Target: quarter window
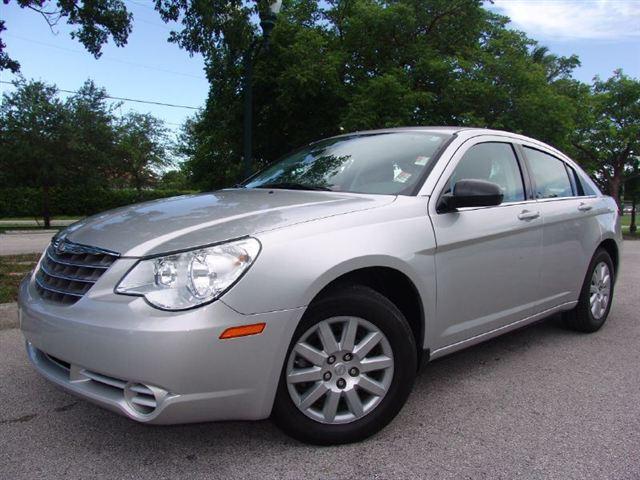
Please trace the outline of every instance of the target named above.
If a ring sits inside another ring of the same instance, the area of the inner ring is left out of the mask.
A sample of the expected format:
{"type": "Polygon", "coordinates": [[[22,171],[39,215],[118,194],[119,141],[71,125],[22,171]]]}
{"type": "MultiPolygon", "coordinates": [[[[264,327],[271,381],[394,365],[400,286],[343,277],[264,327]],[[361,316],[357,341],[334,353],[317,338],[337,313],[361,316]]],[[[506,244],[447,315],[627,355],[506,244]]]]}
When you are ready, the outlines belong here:
{"type": "Polygon", "coordinates": [[[535,184],[536,198],[540,199],[551,198],[572,197],[574,195],[567,169],[562,161],[546,153],[528,147],[524,147],[531,171],[535,184]]]}
{"type": "Polygon", "coordinates": [[[452,190],[455,183],[460,180],[467,179],[476,179],[490,181],[500,186],[504,195],[503,202],[525,201],[525,194],[522,176],[518,162],[511,144],[494,142],[488,142],[472,146],[463,156],[449,180],[448,191],[452,190]]]}
{"type": "Polygon", "coordinates": [[[582,191],[581,193],[586,196],[596,196],[598,193],[594,189],[588,180],[582,177],[576,172],[576,181],[580,184],[582,191]]]}

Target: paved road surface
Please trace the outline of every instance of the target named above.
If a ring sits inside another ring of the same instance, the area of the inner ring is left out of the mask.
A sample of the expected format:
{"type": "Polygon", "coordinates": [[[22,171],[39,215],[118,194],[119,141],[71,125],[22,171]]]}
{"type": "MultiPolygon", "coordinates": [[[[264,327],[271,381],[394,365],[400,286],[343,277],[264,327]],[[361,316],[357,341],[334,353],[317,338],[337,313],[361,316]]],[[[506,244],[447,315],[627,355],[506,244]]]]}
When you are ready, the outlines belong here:
{"type": "Polygon", "coordinates": [[[389,427],[372,439],[359,444],[326,448],[302,445],[281,434],[270,422],[236,422],[168,427],[142,426],[64,393],[38,376],[27,363],[18,330],[0,331],[0,479],[68,478],[194,479],[199,478],[355,478],[483,478],[640,479],[640,242],[626,242],[622,276],[608,324],[598,334],[586,335],[563,330],[554,318],[437,361],[425,367],[405,408],[389,427]]]}

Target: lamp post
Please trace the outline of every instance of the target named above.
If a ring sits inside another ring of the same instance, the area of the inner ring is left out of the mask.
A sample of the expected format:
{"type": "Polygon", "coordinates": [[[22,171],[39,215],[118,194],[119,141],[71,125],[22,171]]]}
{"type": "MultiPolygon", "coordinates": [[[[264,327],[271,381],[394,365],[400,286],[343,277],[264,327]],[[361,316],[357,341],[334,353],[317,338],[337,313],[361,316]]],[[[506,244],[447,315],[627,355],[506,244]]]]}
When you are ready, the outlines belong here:
{"type": "Polygon", "coordinates": [[[260,8],[260,24],[263,31],[263,36],[255,39],[243,56],[244,75],[243,82],[243,146],[244,178],[251,176],[252,166],[252,108],[253,104],[252,91],[252,76],[254,59],[260,51],[263,46],[268,46],[270,35],[275,25],[276,18],[282,6],[282,0],[268,0],[268,8],[260,8]]]}

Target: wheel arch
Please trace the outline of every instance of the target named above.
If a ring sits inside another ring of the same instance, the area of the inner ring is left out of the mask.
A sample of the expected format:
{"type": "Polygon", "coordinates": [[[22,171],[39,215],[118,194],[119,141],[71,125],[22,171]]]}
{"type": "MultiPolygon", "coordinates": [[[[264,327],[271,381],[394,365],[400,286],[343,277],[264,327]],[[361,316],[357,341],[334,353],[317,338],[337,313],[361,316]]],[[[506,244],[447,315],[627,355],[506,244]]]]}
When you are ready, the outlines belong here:
{"type": "Polygon", "coordinates": [[[613,262],[614,270],[614,276],[617,277],[619,268],[619,249],[617,244],[615,240],[609,238],[604,240],[599,244],[597,249],[604,249],[610,256],[613,262]]]}
{"type": "Polygon", "coordinates": [[[393,267],[381,266],[370,266],[358,268],[345,272],[334,278],[321,288],[313,298],[311,303],[320,299],[343,287],[356,284],[366,286],[385,296],[403,313],[413,333],[416,345],[419,366],[425,354],[423,347],[425,336],[425,315],[423,301],[418,288],[413,280],[405,273],[393,267]]]}

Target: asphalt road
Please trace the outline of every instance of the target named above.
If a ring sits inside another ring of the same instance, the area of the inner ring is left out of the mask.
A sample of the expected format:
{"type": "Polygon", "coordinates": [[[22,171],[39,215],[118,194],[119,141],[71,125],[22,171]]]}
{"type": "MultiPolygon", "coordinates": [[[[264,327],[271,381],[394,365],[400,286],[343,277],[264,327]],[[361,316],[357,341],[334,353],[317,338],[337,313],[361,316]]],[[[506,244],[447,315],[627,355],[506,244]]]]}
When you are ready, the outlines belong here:
{"type": "Polygon", "coordinates": [[[640,471],[640,242],[625,242],[624,266],[609,321],[599,333],[588,335],[565,331],[554,318],[428,364],[417,380],[413,394],[396,420],[377,436],[360,444],[323,448],[304,445],[285,437],[269,421],[217,423],[169,427],[142,426],[66,394],[39,377],[27,363],[20,333],[12,328],[0,332],[0,479],[68,478],[194,479],[199,478],[395,478],[576,478],[639,479],[640,471]]]}

